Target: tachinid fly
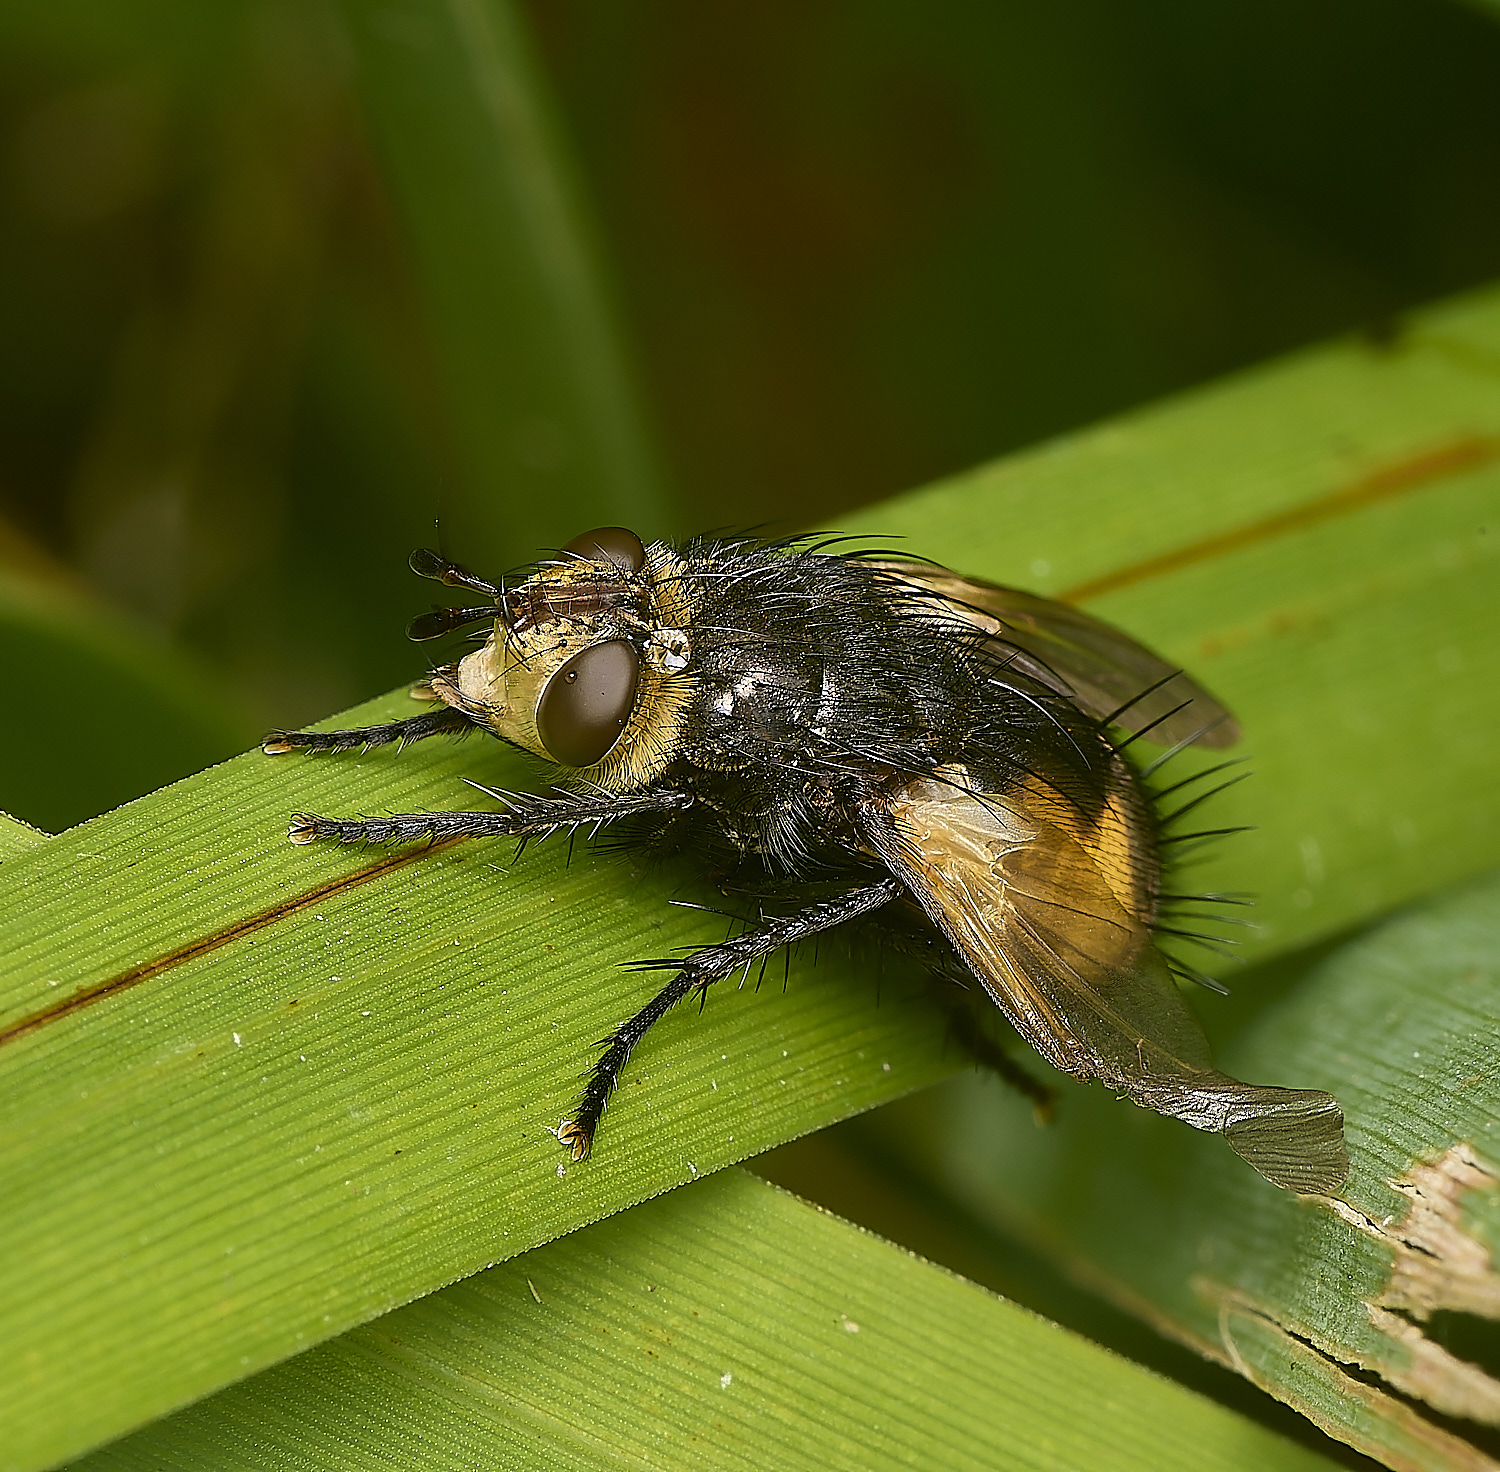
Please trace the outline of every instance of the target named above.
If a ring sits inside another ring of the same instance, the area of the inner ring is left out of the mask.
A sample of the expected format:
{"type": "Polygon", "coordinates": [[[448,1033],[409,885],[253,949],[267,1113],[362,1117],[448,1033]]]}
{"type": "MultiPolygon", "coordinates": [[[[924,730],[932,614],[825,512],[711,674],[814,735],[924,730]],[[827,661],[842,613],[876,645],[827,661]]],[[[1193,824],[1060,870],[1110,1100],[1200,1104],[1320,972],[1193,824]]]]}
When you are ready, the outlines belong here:
{"type": "Polygon", "coordinates": [[[878,911],[900,928],[922,932],[935,971],[976,980],[1022,1037],[1063,1073],[1097,1080],[1144,1106],[1222,1135],[1247,1162],[1280,1187],[1332,1193],[1348,1173],[1339,1104],[1327,1093],[1244,1084],[1213,1068],[1205,1038],[1155,940],[1161,897],[1159,842],[1150,800],[1124,749],[1137,737],[1167,746],[1227,747],[1238,737],[1232,718],[1204,689],[1120,632],[1070,607],[914,561],[801,540],[708,539],[646,545],[622,527],[584,533],[513,586],[490,584],[426,550],[413,555],[412,569],[484,600],[417,618],[409,633],[425,639],[486,619],[494,628],[484,644],[416,689],[435,709],[389,725],[324,733],[275,733],[266,752],[344,750],[478,728],[557,764],[548,794],[498,793],[500,812],[419,814],[353,821],[298,814],[291,840],[403,841],[463,835],[538,835],[623,821],[644,841],[691,837],[726,867],[803,898],[731,940],[651,965],[672,973],[666,986],[610,1037],[559,1137],[578,1160],[588,1153],[609,1097],[634,1047],[675,1003],[784,946],[878,911]]]}

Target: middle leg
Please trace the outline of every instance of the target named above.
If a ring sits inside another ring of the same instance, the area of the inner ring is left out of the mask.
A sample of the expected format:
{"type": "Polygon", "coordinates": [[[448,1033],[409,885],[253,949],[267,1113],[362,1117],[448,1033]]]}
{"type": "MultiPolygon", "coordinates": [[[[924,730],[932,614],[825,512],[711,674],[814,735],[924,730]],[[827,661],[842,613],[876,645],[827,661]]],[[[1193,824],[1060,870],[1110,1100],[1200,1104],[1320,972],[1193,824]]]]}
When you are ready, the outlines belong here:
{"type": "Polygon", "coordinates": [[[637,962],[639,969],[675,970],[677,974],[647,1005],[610,1035],[605,1050],[591,1070],[573,1118],[564,1121],[556,1133],[560,1142],[569,1148],[575,1161],[586,1157],[609,1098],[634,1048],[657,1021],[694,990],[700,991],[782,947],[842,924],[887,904],[903,891],[895,878],[886,878],[783,917],[768,917],[760,927],[722,944],[701,948],[684,957],[637,962]]]}

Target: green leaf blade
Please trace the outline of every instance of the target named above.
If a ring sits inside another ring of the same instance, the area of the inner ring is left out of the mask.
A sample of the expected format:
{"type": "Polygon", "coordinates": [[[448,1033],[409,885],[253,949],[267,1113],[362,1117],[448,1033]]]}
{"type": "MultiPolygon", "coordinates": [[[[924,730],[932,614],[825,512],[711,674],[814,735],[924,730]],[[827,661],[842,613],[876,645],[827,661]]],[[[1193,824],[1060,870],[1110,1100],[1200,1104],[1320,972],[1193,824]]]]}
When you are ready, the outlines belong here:
{"type": "Polygon", "coordinates": [[[1493,1266],[1500,1212],[1500,1133],[1492,1065],[1500,1040],[1500,881],[1491,876],[1429,902],[1331,953],[1290,996],[1261,1015],[1226,1053],[1225,1065],[1254,1077],[1275,1071],[1335,1092],[1345,1107],[1353,1171],[1337,1199],[1297,1198],[1264,1189],[1224,1154],[1144,1113],[1121,1114],[1096,1092],[1069,1088],[1056,1138],[1045,1143],[1020,1128],[1019,1110],[992,1090],[961,1083],[920,1100],[895,1137],[957,1196],[990,1220],[1004,1222],[1086,1279],[1209,1357],[1233,1366],[1340,1438],[1392,1466],[1455,1469],[1486,1465],[1460,1424],[1500,1422],[1500,1384],[1489,1371],[1500,1336],[1500,1280],[1493,1266]],[[1447,1346],[1433,1315],[1474,1315],[1473,1364],[1447,1346]],[[960,1118],[976,1128],[980,1147],[959,1153],[943,1143],[960,1118]]]}
{"type": "MultiPolygon", "coordinates": [[[[71,993],[47,984],[86,946],[62,920],[96,933],[105,957],[180,955],[177,963],[47,1020],[0,1048],[6,1119],[0,1167],[27,1209],[0,1219],[0,1300],[6,1307],[0,1358],[14,1466],[44,1465],[558,1233],[939,1077],[958,1065],[916,986],[888,985],[882,998],[867,968],[804,958],[760,991],[723,988],[701,1020],[688,1007],[662,1025],[632,1066],[587,1167],[572,1167],[550,1131],[570,1109],[598,1038],[650,995],[654,981],[618,971],[620,961],[718,937],[719,925],[669,903],[682,875],[622,875],[622,863],[541,845],[508,874],[509,846],[469,844],[423,856],[347,888],[372,855],[286,844],[284,814],[359,776],[335,761],[249,755],[203,779],[193,779],[51,842],[0,870],[28,917],[18,944],[12,1020],[71,993]],[[238,931],[232,917],[268,913],[267,921],[238,931]],[[225,943],[198,951],[206,926],[225,943]]],[[[454,760],[483,772],[498,750],[474,744],[422,760],[383,753],[384,788],[393,804],[416,809],[455,801],[454,760]]],[[[74,999],[104,968],[69,977],[74,999]]]]}
{"type": "Polygon", "coordinates": [[[736,1172],[603,1222],[368,1325],[83,1462],[93,1472],[205,1465],[227,1468],[277,1467],[289,1456],[352,1467],[417,1468],[451,1466],[455,1457],[525,1468],[859,1469],[873,1466],[1064,1469],[1315,1469],[1326,1460],[887,1244],[736,1172]]]}

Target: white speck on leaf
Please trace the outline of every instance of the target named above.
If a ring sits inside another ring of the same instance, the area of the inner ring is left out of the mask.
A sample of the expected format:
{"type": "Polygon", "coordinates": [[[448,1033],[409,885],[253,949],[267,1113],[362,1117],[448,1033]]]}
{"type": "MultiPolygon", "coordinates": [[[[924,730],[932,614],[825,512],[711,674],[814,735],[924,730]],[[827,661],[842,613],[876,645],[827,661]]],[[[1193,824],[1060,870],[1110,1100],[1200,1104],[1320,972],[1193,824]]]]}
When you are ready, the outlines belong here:
{"type": "Polygon", "coordinates": [[[726,1372],[721,1375],[719,1382],[721,1389],[727,1389],[731,1384],[733,1380],[733,1376],[731,1372],[726,1372]]]}

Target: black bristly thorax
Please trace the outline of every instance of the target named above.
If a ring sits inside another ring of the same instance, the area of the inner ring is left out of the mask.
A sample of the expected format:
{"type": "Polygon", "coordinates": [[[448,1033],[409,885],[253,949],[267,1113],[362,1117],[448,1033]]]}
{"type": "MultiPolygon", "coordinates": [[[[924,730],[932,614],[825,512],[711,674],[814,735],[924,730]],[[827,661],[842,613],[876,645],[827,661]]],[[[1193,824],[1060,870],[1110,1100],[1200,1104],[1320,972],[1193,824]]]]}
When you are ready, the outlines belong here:
{"type": "Polygon", "coordinates": [[[713,544],[690,551],[686,573],[694,601],[694,699],[672,780],[694,790],[733,847],[759,852],[771,868],[791,875],[847,866],[856,858],[854,806],[871,792],[958,761],[968,763],[998,792],[1036,772],[1087,811],[1104,801],[1102,777],[1112,755],[1096,724],[1054,693],[1000,665],[979,637],[937,606],[868,568],[858,558],[764,547],[729,550],[713,544]]]}

